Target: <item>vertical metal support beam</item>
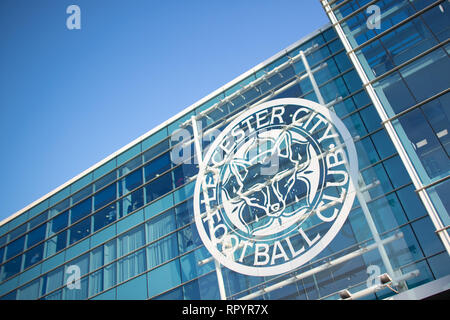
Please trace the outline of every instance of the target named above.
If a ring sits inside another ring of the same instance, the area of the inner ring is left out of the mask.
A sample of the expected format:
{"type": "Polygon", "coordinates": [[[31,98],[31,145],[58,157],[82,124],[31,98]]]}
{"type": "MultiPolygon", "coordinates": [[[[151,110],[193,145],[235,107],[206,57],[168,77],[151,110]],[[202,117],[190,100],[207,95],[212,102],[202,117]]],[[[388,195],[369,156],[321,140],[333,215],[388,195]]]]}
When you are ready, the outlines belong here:
{"type": "MultiPolygon", "coordinates": [[[[193,135],[194,143],[196,151],[196,157],[198,162],[199,168],[203,168],[203,161],[202,148],[200,143],[201,137],[198,131],[197,122],[195,116],[192,116],[191,119],[193,131],[193,135]]],[[[215,259],[214,259],[219,291],[221,300],[226,300],[226,294],[223,277],[221,266],[219,262],[215,259]]],[[[206,191],[202,182],[202,189],[205,199],[208,197],[207,190],[206,191]]],[[[208,213],[211,209],[208,201],[205,201],[205,207],[208,213]]],[[[211,233],[212,227],[212,223],[211,218],[208,222],[208,226],[211,233]]]]}
{"type": "MultiPolygon", "coordinates": [[[[437,231],[445,227],[430,198],[427,192],[423,189],[423,185],[417,172],[401,142],[399,137],[387,115],[385,110],[356,55],[351,46],[339,22],[329,4],[327,0],[320,0],[322,5],[325,10],[339,37],[344,46],[348,55],[358,74],[382,121],[388,134],[392,141],[416,189],[419,190],[418,195],[423,203],[437,231]]],[[[437,232],[444,246],[450,255],[450,235],[446,232],[437,232]]]]}
{"type": "MultiPolygon", "coordinates": [[[[396,275],[388,257],[387,253],[373,219],[368,208],[366,201],[359,189],[357,181],[353,181],[355,188],[356,195],[368,225],[378,249],[381,258],[388,274],[395,278],[396,275]]],[[[326,104],[324,99],[320,91],[314,76],[305,55],[303,51],[300,52],[303,64],[312,84],[315,93],[320,104],[325,106],[326,104]]],[[[348,162],[347,158],[344,153],[346,166],[348,171],[348,162]]],[[[334,129],[332,129],[332,134],[337,135],[334,129]]],[[[340,144],[337,140],[336,145],[340,144]]]]}

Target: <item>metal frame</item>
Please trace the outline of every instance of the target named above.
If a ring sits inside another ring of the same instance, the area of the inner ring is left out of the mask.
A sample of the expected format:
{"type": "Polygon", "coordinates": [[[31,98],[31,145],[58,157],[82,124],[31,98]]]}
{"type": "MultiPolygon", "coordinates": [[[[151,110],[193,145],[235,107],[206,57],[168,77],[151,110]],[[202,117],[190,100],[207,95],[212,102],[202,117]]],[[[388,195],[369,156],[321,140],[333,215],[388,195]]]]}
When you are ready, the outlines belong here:
{"type": "MultiPolygon", "coordinates": [[[[373,87],[366,74],[342,28],[327,0],[320,0],[320,1],[343,44],[352,63],[361,79],[363,84],[377,111],[387,132],[393,143],[416,189],[418,194],[426,209],[436,229],[439,230],[445,228],[440,217],[435,208],[428,194],[424,189],[418,173],[405,149],[386,112],[373,87]]],[[[446,232],[438,232],[439,236],[448,253],[450,254],[450,235],[446,232]]]]}

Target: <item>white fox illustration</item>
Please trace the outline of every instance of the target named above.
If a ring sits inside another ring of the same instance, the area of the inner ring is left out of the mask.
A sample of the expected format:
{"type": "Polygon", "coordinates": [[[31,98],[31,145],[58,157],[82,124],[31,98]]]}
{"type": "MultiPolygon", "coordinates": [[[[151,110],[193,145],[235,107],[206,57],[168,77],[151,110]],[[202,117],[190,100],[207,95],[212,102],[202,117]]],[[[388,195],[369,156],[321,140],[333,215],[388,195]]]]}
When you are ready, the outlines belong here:
{"type": "Polygon", "coordinates": [[[301,173],[309,173],[308,169],[311,159],[309,142],[293,141],[290,131],[285,131],[277,138],[257,138],[247,147],[243,157],[233,158],[229,164],[230,173],[223,185],[227,197],[234,205],[233,214],[238,215],[239,220],[249,234],[253,234],[257,231],[269,228],[276,220],[281,226],[281,218],[290,216],[310,205],[308,195],[311,188],[311,182],[301,173]]]}

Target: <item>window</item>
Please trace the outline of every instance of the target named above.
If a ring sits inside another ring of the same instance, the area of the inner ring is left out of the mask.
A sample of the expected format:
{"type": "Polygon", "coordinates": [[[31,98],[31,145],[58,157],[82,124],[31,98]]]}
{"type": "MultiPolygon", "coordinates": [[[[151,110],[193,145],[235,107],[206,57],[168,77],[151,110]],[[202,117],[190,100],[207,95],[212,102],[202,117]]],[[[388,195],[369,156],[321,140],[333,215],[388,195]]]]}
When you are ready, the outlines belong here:
{"type": "Polygon", "coordinates": [[[172,181],[171,172],[170,172],[151,182],[145,187],[146,195],[146,199],[147,203],[162,196],[163,195],[169,192],[173,189],[172,185],[172,181]]]}
{"type": "Polygon", "coordinates": [[[43,257],[44,249],[44,243],[43,243],[34,247],[26,252],[25,254],[24,269],[25,269],[41,261],[43,257]]]}
{"type": "Polygon", "coordinates": [[[64,231],[46,241],[46,257],[48,257],[58,252],[66,247],[67,243],[67,231],[64,231]]]}
{"type": "Polygon", "coordinates": [[[161,174],[171,168],[171,165],[170,152],[166,152],[166,153],[149,162],[148,164],[144,166],[145,180],[146,181],[148,181],[161,174]]]}
{"type": "Polygon", "coordinates": [[[90,213],[91,213],[92,207],[92,198],[90,197],[71,208],[71,222],[72,224],[77,221],[81,219],[90,213]]]}
{"type": "Polygon", "coordinates": [[[22,255],[19,256],[9,261],[2,266],[1,273],[1,281],[11,277],[16,274],[20,272],[22,259],[22,255]]]}
{"type": "Polygon", "coordinates": [[[149,242],[151,242],[162,237],[167,234],[176,229],[175,214],[174,210],[172,209],[152,219],[147,223],[148,229],[148,238],[149,242]]]}
{"type": "Polygon", "coordinates": [[[119,217],[122,217],[138,209],[143,206],[144,202],[143,193],[143,188],[137,190],[125,197],[118,201],[119,213],[119,217]]]}
{"type": "Polygon", "coordinates": [[[141,225],[140,226],[129,231],[123,235],[118,238],[119,244],[119,256],[122,256],[137,249],[145,244],[145,234],[144,227],[145,226],[141,225]]]}
{"type": "Polygon", "coordinates": [[[23,251],[25,242],[25,236],[22,236],[22,237],[8,244],[6,251],[6,258],[4,259],[8,259],[14,256],[23,251]]]}
{"type": "Polygon", "coordinates": [[[137,251],[121,259],[116,263],[118,263],[119,278],[119,283],[124,281],[141,273],[145,271],[146,267],[145,248],[137,251]]]}
{"type": "Polygon", "coordinates": [[[60,287],[63,283],[63,276],[64,272],[63,271],[63,267],[59,267],[59,268],[48,273],[44,278],[44,286],[43,290],[42,290],[44,294],[47,294],[60,287]]]}
{"type": "Polygon", "coordinates": [[[140,156],[138,156],[125,164],[118,169],[118,171],[119,177],[120,177],[126,174],[136,168],[140,165],[142,164],[142,157],[140,156]]]}
{"type": "Polygon", "coordinates": [[[150,245],[148,249],[149,268],[152,268],[178,255],[178,245],[177,238],[176,234],[172,234],[150,245]]]}
{"type": "Polygon", "coordinates": [[[114,183],[102,190],[95,194],[94,199],[94,210],[98,210],[99,209],[105,205],[115,200],[116,198],[116,184],[114,183]]]}
{"type": "Polygon", "coordinates": [[[49,235],[52,235],[67,227],[68,223],[68,211],[65,211],[65,212],[59,215],[52,219],[49,223],[50,224],[49,231],[49,235]]]}
{"type": "Polygon", "coordinates": [[[91,221],[90,217],[88,218],[83,220],[70,228],[70,244],[72,244],[82,239],[90,234],[91,226],[91,221]]]}
{"type": "Polygon", "coordinates": [[[119,184],[119,197],[130,192],[142,184],[142,169],[139,169],[129,174],[118,182],[119,184]]]}
{"type": "Polygon", "coordinates": [[[116,171],[113,171],[96,181],[94,185],[96,191],[100,190],[102,188],[115,180],[117,175],[116,171]]]}
{"type": "Polygon", "coordinates": [[[45,224],[44,224],[39,227],[33,230],[29,233],[28,232],[27,243],[27,248],[28,248],[41,241],[45,239],[46,233],[46,229],[47,225],[45,224]]]}
{"type": "Polygon", "coordinates": [[[116,204],[113,203],[93,215],[94,225],[94,232],[108,225],[116,220],[116,204]]]}

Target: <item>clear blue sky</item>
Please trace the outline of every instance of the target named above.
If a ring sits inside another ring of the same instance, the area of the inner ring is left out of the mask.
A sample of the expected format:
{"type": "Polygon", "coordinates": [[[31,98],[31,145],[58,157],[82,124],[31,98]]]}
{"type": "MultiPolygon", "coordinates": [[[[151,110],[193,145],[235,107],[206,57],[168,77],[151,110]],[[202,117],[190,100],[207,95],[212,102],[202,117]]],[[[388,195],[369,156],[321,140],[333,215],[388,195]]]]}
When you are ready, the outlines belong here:
{"type": "Polygon", "coordinates": [[[1,151],[0,220],[21,209],[211,92],[308,34],[325,25],[328,20],[318,0],[92,0],[81,1],[70,0],[0,0],[0,145],[1,151]],[[81,30],[67,30],[66,25],[66,7],[76,3],[81,9],[81,30]]]}

